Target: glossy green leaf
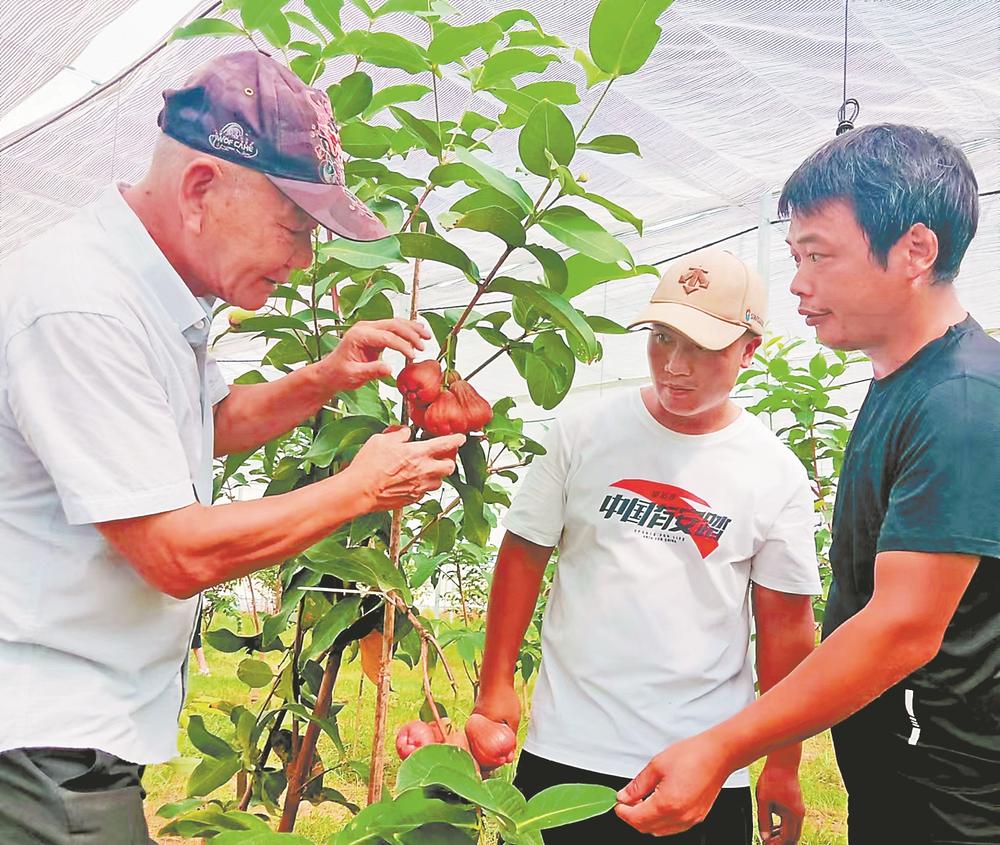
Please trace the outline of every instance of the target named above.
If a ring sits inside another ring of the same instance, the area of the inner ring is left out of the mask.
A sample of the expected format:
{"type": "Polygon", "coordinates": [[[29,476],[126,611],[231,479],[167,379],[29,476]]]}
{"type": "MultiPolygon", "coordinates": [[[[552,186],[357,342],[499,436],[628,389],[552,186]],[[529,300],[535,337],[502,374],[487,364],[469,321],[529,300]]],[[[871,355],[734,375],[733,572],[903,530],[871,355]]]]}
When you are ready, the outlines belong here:
{"type": "Polygon", "coordinates": [[[326,43],[327,39],[322,30],[307,16],[295,11],[284,12],[289,22],[304,29],[317,38],[322,44],[326,43]]]}
{"type": "Polygon", "coordinates": [[[609,787],[590,784],[561,784],[543,790],[531,798],[522,812],[516,819],[517,831],[542,830],[582,821],[604,813],[613,808],[617,802],[616,791],[609,787]]]}
{"type": "Polygon", "coordinates": [[[557,36],[551,35],[535,30],[518,30],[520,31],[511,32],[508,38],[508,45],[512,47],[531,47],[546,46],[560,48],[565,48],[569,46],[567,43],[557,36]]]}
{"type": "Polygon", "coordinates": [[[260,30],[270,44],[276,47],[281,48],[285,47],[291,39],[291,29],[288,21],[284,14],[279,13],[267,19],[260,27],[260,30]]]}
{"type": "Polygon", "coordinates": [[[354,30],[330,43],[323,51],[324,58],[340,55],[354,55],[369,63],[383,67],[400,68],[414,74],[428,70],[430,66],[423,47],[394,33],[354,30]]]}
{"type": "Polygon", "coordinates": [[[575,358],[573,353],[561,338],[555,332],[548,332],[535,338],[532,344],[532,353],[525,356],[524,363],[524,375],[528,385],[530,397],[534,403],[547,410],[553,409],[563,400],[570,390],[575,372],[575,358]]]}
{"type": "Polygon", "coordinates": [[[580,196],[587,200],[604,208],[616,219],[630,225],[636,230],[637,234],[641,236],[643,231],[643,221],[627,209],[600,195],[588,192],[581,192],[580,196]]]}
{"type": "Polygon", "coordinates": [[[625,327],[609,319],[599,315],[589,315],[584,318],[594,331],[599,334],[626,334],[629,330],[625,327]]]}
{"type": "Polygon", "coordinates": [[[529,171],[542,176],[548,176],[551,169],[550,159],[546,156],[547,151],[558,164],[566,165],[571,161],[575,152],[575,134],[572,124],[559,107],[544,98],[532,110],[519,135],[518,150],[522,162],[529,171]]]}
{"type": "Polygon", "coordinates": [[[317,22],[333,35],[338,36],[342,34],[340,15],[344,0],[304,0],[305,5],[317,22]]]}
{"type": "Polygon", "coordinates": [[[278,15],[289,0],[241,0],[240,9],[242,19],[246,27],[250,29],[257,29],[278,15]]]}
{"type": "Polygon", "coordinates": [[[595,65],[589,55],[583,50],[578,48],[574,53],[574,59],[584,70],[587,82],[588,89],[601,82],[604,82],[612,78],[612,75],[603,71],[595,65]]]}
{"type": "Polygon", "coordinates": [[[451,211],[460,214],[467,213],[474,210],[491,207],[500,207],[512,214],[518,222],[524,216],[520,206],[509,196],[491,187],[486,186],[462,197],[451,206],[451,211]]]}
{"type": "Polygon", "coordinates": [[[541,32],[542,28],[536,17],[529,11],[522,9],[511,9],[495,15],[491,20],[501,27],[504,32],[508,31],[516,24],[523,21],[531,24],[537,31],[541,32]]]}
{"type": "Polygon", "coordinates": [[[200,763],[191,775],[187,784],[187,796],[204,796],[227,783],[242,767],[241,759],[236,753],[218,759],[206,758],[200,763]]]}
{"type": "Polygon", "coordinates": [[[427,55],[432,63],[440,65],[458,61],[476,49],[482,49],[489,52],[503,36],[503,31],[495,22],[489,21],[465,26],[443,26],[438,30],[427,48],[427,55]]]}
{"type": "Polygon", "coordinates": [[[225,20],[212,18],[200,18],[185,26],[177,28],[170,37],[169,41],[183,40],[207,35],[217,37],[232,35],[245,35],[244,31],[237,26],[225,20]]]}
{"type": "Polygon", "coordinates": [[[351,155],[360,157],[377,159],[385,155],[389,150],[391,139],[386,127],[369,125],[361,122],[352,122],[341,128],[341,141],[344,151],[351,155]]]}
{"type": "Polygon", "coordinates": [[[641,157],[641,153],[635,140],[628,136],[615,134],[597,136],[588,142],[581,142],[578,146],[582,149],[587,149],[609,154],[632,154],[641,157]]]}
{"type": "Polygon", "coordinates": [[[339,84],[336,99],[331,95],[330,99],[337,120],[342,123],[364,111],[372,101],[373,93],[373,84],[370,76],[362,71],[357,71],[343,78],[339,84]]]}
{"type": "Polygon", "coordinates": [[[581,313],[570,304],[566,298],[545,286],[500,276],[492,281],[489,288],[490,292],[504,292],[525,301],[544,315],[556,325],[567,331],[569,337],[573,340],[575,349],[580,351],[581,360],[588,361],[596,360],[600,353],[600,348],[592,330],[581,313]]]}
{"type": "Polygon", "coordinates": [[[441,768],[450,769],[470,778],[476,778],[475,762],[467,751],[451,745],[437,744],[425,746],[416,750],[400,765],[396,781],[396,794],[402,794],[408,790],[431,785],[433,781],[430,774],[435,770],[441,768]]]}
{"type": "Polygon", "coordinates": [[[429,154],[435,157],[440,157],[442,149],[441,138],[438,132],[436,124],[419,118],[396,106],[389,106],[389,110],[398,122],[412,133],[422,142],[424,147],[429,154]]]}
{"type": "Polygon", "coordinates": [[[339,541],[329,539],[320,542],[306,550],[307,566],[315,571],[333,575],[343,580],[358,582],[385,592],[396,590],[409,600],[409,592],[402,574],[393,564],[385,553],[376,548],[362,547],[345,548],[339,541]]]}
{"type": "Polygon", "coordinates": [[[627,248],[603,227],[580,210],[571,206],[558,206],[545,212],[538,222],[543,229],[562,243],[600,262],[626,262],[633,265],[632,258],[627,248]]]}
{"type": "Polygon", "coordinates": [[[470,258],[461,249],[438,236],[418,233],[401,233],[396,236],[401,254],[408,258],[420,258],[426,260],[431,260],[459,268],[472,282],[478,282],[481,276],[478,268],[470,258]]]}
{"type": "Polygon", "coordinates": [[[474,81],[473,90],[482,90],[501,85],[509,85],[515,77],[525,73],[542,73],[550,63],[559,61],[559,57],[553,54],[537,54],[525,48],[508,48],[494,53],[481,64],[482,71],[474,81]]]}
{"type": "Polygon", "coordinates": [[[376,269],[385,265],[404,260],[396,237],[388,237],[374,241],[352,241],[345,238],[337,238],[321,245],[319,252],[323,259],[336,259],[352,267],[367,269],[376,269]]]}
{"type": "Polygon", "coordinates": [[[218,835],[211,839],[212,845],[312,845],[312,841],[303,836],[289,833],[280,833],[268,830],[260,831],[229,831],[218,835]]]}
{"type": "Polygon", "coordinates": [[[565,291],[568,281],[568,271],[565,261],[558,252],[543,246],[531,244],[524,248],[532,254],[542,267],[546,284],[554,291],[561,294],[565,291]]]}
{"type": "Polygon", "coordinates": [[[417,84],[405,84],[386,87],[374,93],[370,103],[363,112],[364,119],[368,119],[389,105],[397,103],[418,101],[431,92],[431,88],[425,85],[417,84]]]}
{"type": "Polygon", "coordinates": [[[392,800],[384,800],[363,809],[347,826],[327,840],[327,845],[382,845],[386,840],[396,842],[402,836],[425,825],[437,823],[473,830],[477,827],[477,820],[474,810],[464,803],[454,803],[426,797],[422,792],[410,790],[392,800]]]}
{"type": "Polygon", "coordinates": [[[594,286],[609,281],[643,275],[659,276],[656,268],[650,265],[639,265],[634,268],[623,268],[617,263],[599,261],[585,254],[576,254],[567,259],[566,263],[569,281],[563,295],[568,299],[572,299],[594,286]]]}
{"type": "Polygon", "coordinates": [[[241,661],[237,668],[237,677],[248,686],[252,688],[261,688],[266,686],[273,681],[273,672],[270,666],[263,661],[248,658],[241,661]]]}
{"type": "Polygon", "coordinates": [[[225,741],[206,729],[202,715],[192,715],[189,720],[187,729],[189,738],[193,746],[204,754],[216,759],[228,757],[235,753],[234,749],[225,741]]]}
{"type": "Polygon", "coordinates": [[[483,208],[475,209],[463,215],[456,221],[455,226],[493,234],[512,246],[523,246],[525,242],[525,230],[517,218],[506,209],[496,206],[490,206],[483,208]]]}
{"type": "Polygon", "coordinates": [[[589,32],[589,52],[597,67],[615,77],[626,75],[636,72],[648,59],[661,33],[661,29],[655,22],[673,0],[601,0],[592,19],[589,32]]]}
{"type": "Polygon", "coordinates": [[[570,82],[556,80],[532,83],[514,88],[492,88],[490,93],[509,107],[500,115],[500,121],[506,128],[516,128],[524,124],[532,111],[543,98],[560,105],[571,105],[579,102],[579,96],[576,86],[570,82]]]}
{"type": "Polygon", "coordinates": [[[442,16],[454,14],[456,10],[445,0],[388,0],[376,9],[374,16],[376,19],[388,14],[404,12],[426,19],[435,19],[442,16]]]}
{"type": "Polygon", "coordinates": [[[516,202],[526,214],[530,212],[533,204],[530,198],[519,183],[484,162],[471,153],[460,148],[455,150],[455,155],[459,162],[466,165],[478,173],[486,183],[510,197],[516,202]]]}
{"type": "Polygon", "coordinates": [[[370,19],[374,19],[375,13],[367,0],[349,0],[349,2],[357,8],[370,19]]]}
{"type": "Polygon", "coordinates": [[[354,446],[359,446],[374,434],[382,431],[385,427],[383,421],[377,417],[366,415],[351,415],[330,420],[323,425],[304,457],[318,466],[326,467],[336,458],[345,456],[345,451],[354,446]]]}
{"type": "Polygon", "coordinates": [[[462,499],[462,527],[465,538],[471,543],[482,546],[488,542],[491,527],[484,516],[484,508],[485,504],[481,490],[463,482],[454,474],[446,479],[448,483],[456,489],[462,499]]]}
{"type": "Polygon", "coordinates": [[[351,625],[359,617],[360,599],[354,595],[338,600],[322,619],[313,626],[311,641],[308,647],[303,650],[304,659],[318,659],[332,646],[337,637],[351,625]]]}

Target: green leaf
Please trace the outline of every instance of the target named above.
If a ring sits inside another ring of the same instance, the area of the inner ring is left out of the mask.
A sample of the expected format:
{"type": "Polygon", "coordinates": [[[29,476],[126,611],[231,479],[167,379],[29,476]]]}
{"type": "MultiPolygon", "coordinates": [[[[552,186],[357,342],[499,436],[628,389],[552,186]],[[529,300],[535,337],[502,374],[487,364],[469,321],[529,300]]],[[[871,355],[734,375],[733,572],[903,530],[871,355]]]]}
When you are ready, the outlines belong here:
{"type": "Polygon", "coordinates": [[[334,419],[324,423],[304,457],[318,466],[327,468],[334,459],[343,456],[349,448],[362,445],[369,437],[385,428],[384,422],[379,418],[368,415],[352,415],[334,419]]]}
{"type": "Polygon", "coordinates": [[[469,806],[425,797],[422,792],[410,790],[393,800],[384,800],[365,808],[344,828],[327,841],[327,845],[383,845],[386,841],[399,842],[399,837],[425,825],[439,823],[474,831],[477,825],[476,815],[469,806]]]}
{"type": "Polygon", "coordinates": [[[657,19],[667,8],[673,0],[601,0],[592,19],[589,32],[589,52],[597,67],[615,77],[626,75],[636,72],[648,59],[661,33],[661,29],[656,23],[657,19]]]}
{"type": "Polygon", "coordinates": [[[599,83],[611,79],[612,75],[603,71],[595,65],[589,55],[583,50],[578,48],[574,53],[574,59],[584,70],[586,77],[588,89],[599,83]]]}
{"type": "Polygon", "coordinates": [[[375,18],[375,13],[369,4],[364,0],[350,0],[351,4],[360,10],[371,20],[375,18]]]}
{"type": "Polygon", "coordinates": [[[225,628],[221,628],[216,630],[205,632],[204,639],[216,650],[225,653],[233,653],[251,646],[254,638],[241,636],[225,628]]]}
{"type": "Polygon", "coordinates": [[[415,135],[419,140],[423,141],[424,148],[434,157],[440,157],[442,149],[441,139],[438,133],[436,124],[432,124],[411,114],[405,110],[396,106],[389,106],[389,110],[399,123],[415,135]]]}
{"type": "MultiPolygon", "coordinates": [[[[270,43],[276,47],[283,48],[288,44],[291,38],[291,31],[289,23],[284,14],[279,13],[268,19],[261,25],[260,30],[268,41],[270,43]]],[[[306,79],[307,83],[312,79],[306,79]]]]}
{"type": "Polygon", "coordinates": [[[596,315],[593,315],[584,317],[595,333],[604,334],[626,334],[629,330],[624,326],[602,316],[596,315]]]}
{"type": "Polygon", "coordinates": [[[550,63],[559,61],[559,57],[551,53],[538,54],[524,48],[508,48],[494,53],[481,64],[481,73],[474,79],[473,90],[480,90],[509,85],[515,77],[525,73],[542,73],[550,63]]]}
{"type": "MultiPolygon", "coordinates": [[[[519,205],[507,195],[491,187],[483,187],[461,198],[452,205],[450,211],[463,214],[475,210],[494,206],[502,208],[509,212],[519,221],[524,215],[519,205]]],[[[457,167],[465,167],[463,164],[457,167]]]]}
{"type": "Polygon", "coordinates": [[[378,549],[366,547],[357,547],[345,548],[337,540],[327,539],[307,549],[305,554],[309,568],[322,573],[333,575],[345,581],[357,582],[385,592],[396,590],[409,602],[409,591],[402,573],[392,563],[386,554],[378,549]]]}
{"type": "Polygon", "coordinates": [[[419,233],[400,233],[396,237],[401,254],[408,258],[420,258],[450,265],[460,269],[472,282],[478,282],[481,276],[479,269],[468,256],[460,249],[439,236],[419,233]]]}
{"type": "Polygon", "coordinates": [[[517,218],[509,211],[499,206],[490,206],[483,208],[475,209],[461,216],[455,223],[455,227],[490,233],[512,246],[523,246],[525,242],[525,230],[517,218]]]}
{"type": "Polygon", "coordinates": [[[590,784],[561,784],[543,790],[531,798],[521,814],[516,819],[517,831],[542,830],[578,822],[604,813],[616,806],[617,798],[615,790],[609,787],[590,784]]]}
{"type": "Polygon", "coordinates": [[[298,12],[290,11],[285,13],[285,15],[289,22],[294,24],[306,30],[316,37],[325,45],[327,39],[320,28],[308,17],[298,12]]]}
{"type": "Polygon", "coordinates": [[[820,352],[815,355],[809,362],[809,370],[813,377],[820,379],[826,377],[828,370],[828,364],[824,355],[820,352]]]}
{"type": "Polygon", "coordinates": [[[212,845],[312,845],[312,841],[303,836],[289,833],[282,833],[267,830],[263,831],[228,831],[211,838],[212,845]]]}
{"type": "Polygon", "coordinates": [[[632,226],[641,237],[643,228],[643,221],[627,209],[600,195],[587,192],[581,192],[580,196],[587,200],[603,207],[616,219],[632,226]]]}
{"type": "Polygon", "coordinates": [[[353,241],[343,238],[338,238],[321,245],[319,251],[323,260],[334,258],[350,266],[365,269],[376,269],[391,263],[403,261],[403,257],[396,237],[387,237],[374,241],[353,241]]]}
{"type": "Polygon", "coordinates": [[[597,136],[588,142],[581,142],[578,146],[583,149],[587,149],[614,155],[630,153],[641,157],[641,153],[635,140],[628,136],[615,134],[597,136]]]}
{"type": "Polygon", "coordinates": [[[569,45],[559,37],[534,30],[518,30],[520,31],[511,32],[508,38],[508,45],[511,47],[526,47],[547,46],[559,48],[567,48],[569,45]]]}
{"type": "Polygon", "coordinates": [[[531,243],[524,248],[532,254],[542,267],[546,283],[554,291],[561,294],[565,291],[568,281],[568,272],[566,264],[561,255],[552,249],[531,243]]]}
{"type": "Polygon", "coordinates": [[[524,356],[524,374],[528,385],[530,397],[534,403],[547,410],[555,408],[565,397],[569,391],[575,371],[575,359],[573,353],[555,332],[548,332],[534,339],[532,346],[532,353],[524,356]]]}
{"type": "Polygon", "coordinates": [[[522,9],[511,9],[495,15],[491,20],[501,27],[504,32],[508,31],[517,23],[522,21],[530,23],[537,31],[541,32],[542,28],[536,17],[529,11],[522,9]]]}
{"type": "Polygon", "coordinates": [[[579,103],[579,95],[576,87],[573,83],[564,81],[543,81],[513,88],[492,88],[490,93],[509,107],[500,116],[501,123],[508,128],[515,128],[524,124],[533,109],[543,99],[562,105],[569,105],[579,103]]]}
{"type": "Polygon", "coordinates": [[[242,767],[241,758],[234,753],[230,756],[217,759],[209,758],[202,760],[190,777],[187,784],[187,796],[204,796],[227,783],[242,767]]]}
{"type": "Polygon", "coordinates": [[[449,769],[470,778],[477,777],[475,764],[469,753],[455,746],[442,744],[431,744],[418,749],[400,764],[396,782],[396,793],[400,795],[408,790],[428,786],[433,783],[431,773],[438,769],[449,769]]]}
{"type": "Polygon", "coordinates": [[[321,620],[312,627],[312,638],[309,646],[303,650],[304,659],[317,659],[331,647],[338,636],[352,624],[359,617],[360,598],[356,596],[350,596],[337,601],[321,620]]]}
{"type": "Polygon", "coordinates": [[[593,331],[580,312],[571,305],[565,297],[544,286],[501,276],[490,283],[490,292],[504,292],[524,301],[543,314],[560,328],[565,329],[574,347],[574,351],[581,360],[589,362],[599,357],[600,349],[593,331]]]}
{"type": "Polygon", "coordinates": [[[388,0],[375,11],[374,18],[393,13],[406,12],[425,19],[454,14],[456,10],[445,0],[388,0]]]}
{"type": "Polygon", "coordinates": [[[484,787],[490,794],[495,804],[501,807],[507,816],[514,818],[522,814],[527,804],[525,797],[514,785],[499,778],[494,777],[484,781],[484,787]]]}
{"type": "Polygon", "coordinates": [[[445,480],[458,491],[462,501],[462,520],[463,534],[468,541],[476,545],[484,546],[488,541],[491,527],[485,518],[484,511],[485,503],[481,490],[463,482],[459,479],[456,473],[445,480]]]}
{"type": "Polygon", "coordinates": [[[467,111],[463,114],[460,124],[461,130],[471,136],[477,131],[484,130],[490,133],[497,128],[498,122],[475,111],[467,111]]]}
{"type": "Polygon", "coordinates": [[[389,150],[391,139],[389,133],[385,127],[371,125],[359,122],[352,122],[341,128],[341,141],[344,151],[351,155],[366,158],[378,159],[385,155],[389,150]]]}
{"type": "Polygon", "coordinates": [[[246,27],[250,29],[257,29],[278,15],[289,0],[243,0],[240,4],[241,17],[246,27]]]}
{"type": "Polygon", "coordinates": [[[389,86],[380,90],[374,94],[369,105],[365,109],[363,113],[364,118],[368,119],[389,105],[396,103],[418,101],[432,91],[430,87],[418,84],[404,84],[400,85],[389,86]]]}
{"type": "Polygon", "coordinates": [[[459,148],[454,151],[459,163],[465,164],[477,173],[490,186],[512,198],[526,214],[531,212],[533,205],[531,199],[520,184],[493,167],[487,164],[465,149],[459,148]]]}
{"type": "Polygon", "coordinates": [[[242,661],[237,668],[237,677],[248,686],[252,688],[261,688],[266,686],[273,681],[273,672],[270,666],[263,661],[247,658],[242,661]]]}
{"type": "Polygon", "coordinates": [[[564,295],[567,299],[571,299],[597,285],[608,281],[648,274],[655,276],[659,275],[657,269],[650,265],[638,265],[633,269],[624,269],[616,263],[598,261],[584,254],[576,254],[567,259],[566,263],[569,279],[564,295]]]}
{"type": "Polygon", "coordinates": [[[414,73],[429,70],[430,66],[424,49],[417,44],[393,33],[355,30],[330,43],[323,51],[324,58],[345,54],[359,56],[362,60],[377,66],[399,68],[414,73]]]}
{"type": "Polygon", "coordinates": [[[453,26],[443,25],[437,32],[427,49],[428,58],[433,64],[440,65],[458,61],[476,49],[482,49],[489,52],[503,36],[503,30],[494,22],[488,21],[466,26],[453,26]]]}
{"type": "Polygon", "coordinates": [[[206,36],[220,37],[230,35],[245,35],[244,30],[226,20],[211,18],[200,18],[185,26],[177,28],[170,37],[169,41],[174,41],[206,36]]]}
{"type": "Polygon", "coordinates": [[[532,110],[519,135],[518,149],[521,160],[529,171],[542,176],[548,176],[551,169],[550,159],[546,156],[547,151],[559,164],[566,165],[571,161],[575,152],[575,133],[572,125],[560,108],[544,98],[532,110]]]}
{"type": "Polygon", "coordinates": [[[224,740],[208,731],[201,715],[191,715],[188,724],[188,736],[195,748],[210,757],[218,759],[225,758],[235,753],[234,749],[224,740]]]}
{"type": "Polygon", "coordinates": [[[362,71],[357,71],[343,78],[339,84],[336,100],[331,94],[330,98],[337,121],[342,123],[359,114],[369,106],[373,97],[373,84],[370,76],[362,71]]]}
{"type": "Polygon", "coordinates": [[[343,0],[304,0],[306,6],[315,20],[332,34],[338,37],[343,32],[340,20],[341,11],[343,4],[343,0]]]}
{"type": "Polygon", "coordinates": [[[620,262],[634,263],[628,249],[599,224],[577,208],[570,206],[558,206],[545,212],[538,222],[543,229],[562,243],[598,261],[607,263],[620,262]]]}

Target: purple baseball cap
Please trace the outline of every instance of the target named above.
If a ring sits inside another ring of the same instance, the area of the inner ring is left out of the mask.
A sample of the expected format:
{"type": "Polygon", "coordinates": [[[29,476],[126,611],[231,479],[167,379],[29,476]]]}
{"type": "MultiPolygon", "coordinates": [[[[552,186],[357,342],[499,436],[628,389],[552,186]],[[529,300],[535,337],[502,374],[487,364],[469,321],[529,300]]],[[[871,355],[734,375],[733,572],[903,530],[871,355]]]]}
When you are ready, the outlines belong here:
{"type": "Polygon", "coordinates": [[[366,205],[346,188],[339,134],[326,93],[306,86],[291,70],[258,51],[245,51],[219,56],[199,68],[180,88],[163,91],[165,104],[158,117],[158,124],[164,133],[187,146],[262,173],[286,196],[321,225],[346,238],[361,241],[377,240],[391,234],[366,205]]]}

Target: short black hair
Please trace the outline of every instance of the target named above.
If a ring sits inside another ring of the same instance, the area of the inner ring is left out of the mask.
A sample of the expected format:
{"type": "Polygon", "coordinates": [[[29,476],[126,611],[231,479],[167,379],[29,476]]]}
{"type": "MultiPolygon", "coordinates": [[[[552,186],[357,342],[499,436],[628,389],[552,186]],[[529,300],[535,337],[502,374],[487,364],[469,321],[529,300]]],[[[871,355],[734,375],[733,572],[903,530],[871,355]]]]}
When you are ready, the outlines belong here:
{"type": "Polygon", "coordinates": [[[807,216],[831,201],[845,201],[851,205],[859,225],[868,240],[871,254],[885,268],[890,248],[916,223],[923,223],[937,235],[939,251],[934,267],[934,282],[953,282],[968,246],[977,229],[979,214],[978,184],[968,160],[959,147],[947,139],[919,127],[886,123],[862,127],[836,137],[808,157],[785,182],[777,208],[782,217],[794,213],[807,216]]]}

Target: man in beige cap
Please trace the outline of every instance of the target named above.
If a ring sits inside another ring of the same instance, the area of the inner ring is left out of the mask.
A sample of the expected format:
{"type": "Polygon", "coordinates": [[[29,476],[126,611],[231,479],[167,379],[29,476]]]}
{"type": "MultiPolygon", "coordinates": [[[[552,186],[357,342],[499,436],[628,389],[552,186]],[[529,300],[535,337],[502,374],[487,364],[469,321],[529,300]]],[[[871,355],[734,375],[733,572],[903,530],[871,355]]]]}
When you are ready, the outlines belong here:
{"type": "MultiPolygon", "coordinates": [[[[558,783],[587,782],[622,788],[661,749],[727,719],[754,699],[753,667],[748,654],[751,609],[756,627],[756,671],[761,690],[767,690],[807,655],[815,644],[811,597],[820,591],[813,539],[813,501],[804,468],[766,427],[729,398],[740,370],[750,364],[764,329],[766,297],[762,280],[731,253],[717,248],[698,251],[671,264],[635,325],[649,329],[647,352],[652,383],[623,396],[618,394],[558,418],[547,435],[546,454],[533,462],[508,513],[490,599],[481,689],[466,734],[478,758],[502,757],[494,744],[503,723],[516,730],[521,714],[512,678],[522,639],[535,607],[543,572],[554,547],[559,546],[558,565],[542,628],[542,659],[525,747],[519,759],[515,783],[528,797],[558,783]]],[[[799,745],[771,754],[757,785],[762,834],[772,842],[795,842],[804,812],[797,776],[799,745]],[[771,827],[771,812],[780,817],[780,833],[771,827]]],[[[674,841],[702,845],[751,843],[753,814],[747,771],[733,773],[705,821],[674,841]]],[[[544,843],[605,842],[619,844],[651,840],[610,812],[593,820],[544,832],[544,843]]]]}

